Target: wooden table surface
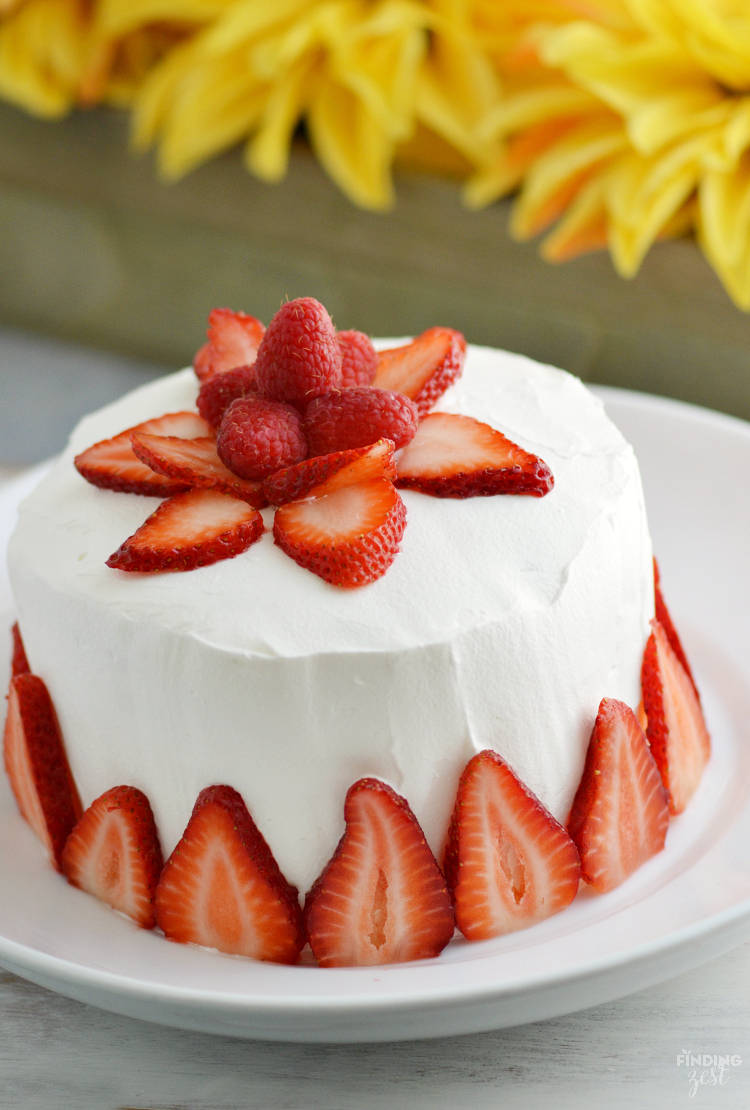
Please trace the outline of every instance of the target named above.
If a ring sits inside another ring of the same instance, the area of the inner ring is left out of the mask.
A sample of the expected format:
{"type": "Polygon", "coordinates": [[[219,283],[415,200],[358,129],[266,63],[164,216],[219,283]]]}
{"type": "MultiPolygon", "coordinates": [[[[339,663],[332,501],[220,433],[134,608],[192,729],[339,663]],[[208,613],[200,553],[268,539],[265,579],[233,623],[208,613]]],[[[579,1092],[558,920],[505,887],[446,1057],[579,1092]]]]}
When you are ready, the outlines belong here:
{"type": "MultiPolygon", "coordinates": [[[[663,1110],[689,1105],[746,1110],[750,1105],[750,943],[693,972],[620,1001],[566,1017],[510,1030],[425,1042],[354,1046],[251,1043],[168,1029],[103,1012],[46,991],[0,970],[0,1110],[285,1110],[591,1110],[639,1107],[663,1110]],[[738,1056],[742,1063],[725,1068],[722,1075],[676,1063],[684,1054],[738,1056]]],[[[76,416],[150,376],[155,370],[0,330],[0,388],[6,406],[0,417],[0,477],[58,449],[76,416]],[[7,410],[39,405],[56,417],[38,421],[31,438],[7,410]],[[71,363],[78,365],[74,390],[65,386],[71,363]]]]}

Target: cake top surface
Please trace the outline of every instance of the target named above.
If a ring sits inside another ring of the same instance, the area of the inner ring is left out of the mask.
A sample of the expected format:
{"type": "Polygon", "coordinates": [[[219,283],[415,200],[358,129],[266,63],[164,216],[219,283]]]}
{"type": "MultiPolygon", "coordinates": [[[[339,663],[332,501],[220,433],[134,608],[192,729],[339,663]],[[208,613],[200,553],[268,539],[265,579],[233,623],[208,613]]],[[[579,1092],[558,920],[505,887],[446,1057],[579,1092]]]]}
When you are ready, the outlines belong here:
{"type": "Polygon", "coordinates": [[[24,561],[61,590],[79,592],[144,622],[153,621],[228,652],[271,657],[365,651],[395,651],[415,645],[446,642],[472,628],[506,619],[514,611],[539,609],[553,604],[592,528],[633,475],[633,451],[605,414],[601,403],[575,377],[517,355],[470,346],[463,377],[443,395],[435,410],[468,415],[491,425],[550,465],[556,485],[547,497],[511,496],[476,497],[465,500],[439,499],[406,490],[401,492],[409,517],[400,552],[384,578],[357,590],[340,590],[298,566],[275,545],[270,530],[274,510],[264,510],[267,533],[241,556],[182,574],[133,575],[109,569],[104,561],[156,508],[160,500],[93,488],[73,469],[74,454],[154,415],[196,407],[197,383],[191,368],[151,383],[81,421],[61,459],[21,508],[21,525],[12,541],[11,558],[24,561]]]}

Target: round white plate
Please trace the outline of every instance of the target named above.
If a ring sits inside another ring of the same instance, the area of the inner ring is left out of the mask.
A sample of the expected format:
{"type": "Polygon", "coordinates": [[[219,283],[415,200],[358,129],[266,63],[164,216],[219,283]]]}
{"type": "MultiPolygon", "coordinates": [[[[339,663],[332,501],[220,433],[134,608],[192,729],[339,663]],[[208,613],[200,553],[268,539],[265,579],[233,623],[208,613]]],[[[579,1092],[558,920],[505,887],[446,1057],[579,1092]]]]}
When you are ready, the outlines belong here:
{"type": "MultiPolygon", "coordinates": [[[[17,813],[5,781],[0,789],[0,964],[50,989],[109,1010],[176,1027],[264,1040],[338,1042],[387,1041],[474,1032],[552,1017],[614,999],[699,965],[750,936],[750,602],[750,425],[687,405],[620,391],[602,390],[609,412],[635,447],[641,463],[654,541],[667,599],[702,688],[714,749],[704,780],[685,814],[671,823],[665,850],[619,888],[605,895],[581,894],[565,912],[524,932],[482,943],[453,942],[437,960],[371,969],[325,969],[268,965],[168,943],[158,934],[146,932],[68,884],[50,867],[33,835],[17,813]]],[[[39,476],[32,472],[0,491],[0,551],[4,551],[18,501],[39,476]]],[[[12,601],[3,566],[0,579],[0,622],[11,624],[12,601]]]]}

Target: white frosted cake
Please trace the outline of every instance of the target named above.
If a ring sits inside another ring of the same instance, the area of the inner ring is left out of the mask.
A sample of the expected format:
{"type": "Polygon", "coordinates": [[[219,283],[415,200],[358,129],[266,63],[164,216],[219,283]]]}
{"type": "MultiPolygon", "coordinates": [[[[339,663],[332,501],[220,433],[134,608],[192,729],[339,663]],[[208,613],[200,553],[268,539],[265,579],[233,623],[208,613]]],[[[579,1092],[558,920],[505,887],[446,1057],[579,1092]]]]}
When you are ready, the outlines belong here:
{"type": "MultiPolygon", "coordinates": [[[[435,855],[440,859],[459,775],[473,754],[489,747],[501,754],[558,819],[565,822],[578,784],[594,719],[603,696],[638,706],[642,656],[654,610],[652,556],[638,469],[633,451],[579,380],[516,355],[472,347],[462,377],[438,402],[436,410],[474,416],[543,458],[554,474],[555,487],[547,497],[497,496],[450,500],[402,490],[409,519],[398,556],[384,577],[360,589],[340,590],[300,567],[275,546],[270,531],[238,557],[182,574],[128,574],[108,568],[104,562],[160,502],[156,499],[96,489],[72,465],[76,452],[149,418],[195,406],[198,385],[191,369],[144,387],[80,422],[63,457],[23,505],[8,556],[11,578],[30,666],[49,686],[84,808],[111,786],[130,783],[148,794],[166,855],[173,851],[202,788],[224,782],[240,792],[287,879],[305,892],[329,859],[343,830],[342,805],[348,786],[364,776],[380,777],[408,800],[435,855]]],[[[273,509],[263,513],[270,530],[273,509]]]]}

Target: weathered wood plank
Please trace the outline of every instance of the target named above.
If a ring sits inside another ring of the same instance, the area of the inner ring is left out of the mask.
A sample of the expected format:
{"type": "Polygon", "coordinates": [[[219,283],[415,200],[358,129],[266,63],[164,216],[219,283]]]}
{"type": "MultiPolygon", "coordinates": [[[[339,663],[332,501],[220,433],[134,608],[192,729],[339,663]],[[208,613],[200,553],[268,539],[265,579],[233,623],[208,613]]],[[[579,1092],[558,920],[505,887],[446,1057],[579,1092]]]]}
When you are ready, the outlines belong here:
{"type": "Polygon", "coordinates": [[[175,365],[184,364],[202,338],[206,314],[216,304],[227,303],[269,318],[283,298],[311,293],[326,302],[340,327],[356,326],[378,335],[407,334],[439,321],[463,329],[471,341],[506,347],[562,366],[588,379],[663,393],[750,417],[750,317],[735,309],[692,241],[658,244],[634,282],[620,280],[603,253],[555,268],[538,259],[535,244],[515,244],[506,235],[507,205],[499,204],[477,214],[463,210],[455,184],[418,175],[400,175],[396,209],[386,217],[358,211],[338,193],[304,149],[295,150],[287,180],[275,187],[251,179],[234,153],[216,160],[173,187],[158,183],[150,159],[135,159],[127,150],[126,117],[104,110],[78,114],[63,122],[43,123],[0,104],[0,320],[175,365]]]}
{"type": "Polygon", "coordinates": [[[423,1110],[595,1110],[639,1107],[666,1110],[689,1105],[690,1069],[676,1064],[682,1052],[740,1055],[743,1064],[724,1070],[724,1085],[699,1087],[693,1104],[743,1110],[750,1104],[750,943],[698,970],[621,1001],[564,1018],[499,1032],[427,1042],[358,1046],[292,1045],[243,1042],[167,1029],[101,1012],[50,993],[6,973],[0,973],[0,1107],[17,1110],[115,1110],[423,1110]]]}

